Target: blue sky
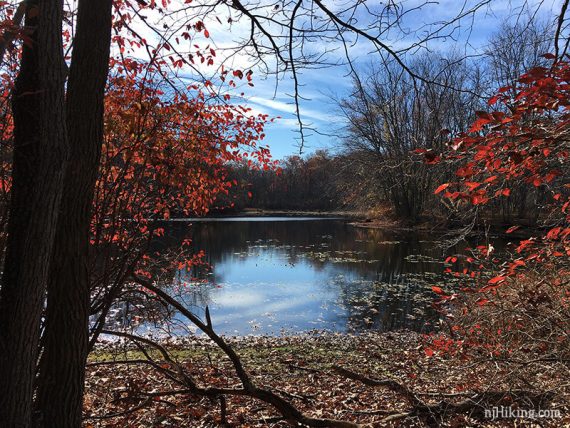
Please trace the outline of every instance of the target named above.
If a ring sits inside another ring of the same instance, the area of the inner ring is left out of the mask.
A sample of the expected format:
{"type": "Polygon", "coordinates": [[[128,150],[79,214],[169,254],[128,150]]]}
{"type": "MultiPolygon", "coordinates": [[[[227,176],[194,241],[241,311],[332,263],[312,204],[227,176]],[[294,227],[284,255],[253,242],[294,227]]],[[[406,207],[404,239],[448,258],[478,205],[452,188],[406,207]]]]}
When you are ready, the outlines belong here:
{"type": "MultiPolygon", "coordinates": [[[[412,55],[427,49],[446,52],[453,48],[462,49],[468,54],[482,52],[487,40],[499,27],[502,22],[525,7],[531,14],[538,10],[538,16],[551,19],[559,11],[562,0],[443,0],[435,1],[415,0],[399,0],[399,4],[405,9],[412,10],[401,22],[401,26],[384,33],[382,40],[395,50],[407,48],[421,38],[423,34],[478,4],[485,3],[475,14],[464,17],[452,28],[445,28],[447,36],[430,41],[408,55],[412,55]],[[425,3],[422,8],[414,9],[425,3]]],[[[233,99],[252,107],[252,113],[264,113],[272,117],[281,117],[266,127],[266,139],[274,158],[280,159],[287,156],[299,153],[299,136],[293,95],[293,82],[290,74],[284,73],[277,79],[273,76],[264,77],[262,69],[253,65],[253,58],[244,54],[225,60],[226,68],[253,69],[254,88],[244,85],[233,91],[233,99]],[[243,90],[245,97],[239,97],[243,90]]],[[[339,145],[338,135],[342,134],[343,120],[333,100],[348,97],[351,87],[351,78],[348,74],[348,67],[342,65],[299,70],[301,119],[315,130],[306,132],[303,153],[307,154],[319,149],[335,150],[339,145]]],[[[211,37],[200,41],[212,44],[216,48],[218,61],[224,61],[224,50],[234,46],[241,39],[249,37],[249,23],[243,19],[228,25],[223,14],[210,15],[204,20],[211,37]]],[[[378,60],[379,55],[368,42],[347,35],[349,55],[356,70],[362,70],[373,61],[378,60]]],[[[345,61],[344,52],[339,43],[324,43],[316,40],[308,45],[312,53],[328,52],[326,60],[337,63],[345,61]]],[[[323,0],[324,4],[333,10],[339,10],[353,5],[355,0],[323,0]]],[[[363,28],[372,21],[367,11],[359,8],[356,25],[363,28]]],[[[261,10],[265,7],[272,8],[276,0],[242,0],[242,4],[257,4],[261,10]]],[[[368,0],[362,3],[373,9],[385,3],[375,0],[368,0]]],[[[169,24],[176,26],[180,21],[180,16],[172,15],[169,24]]],[[[167,21],[163,18],[155,23],[158,27],[167,21]]],[[[310,4],[312,0],[304,0],[303,5],[310,4]]],[[[141,27],[143,34],[153,37],[141,27]]],[[[187,75],[191,76],[192,72],[187,70],[187,75]]],[[[204,0],[202,4],[212,4],[204,0]]],[[[273,64],[269,58],[269,67],[273,64]]],[[[200,3],[196,0],[192,4],[200,3]]]]}
{"type": "MultiPolygon", "coordinates": [[[[309,153],[322,148],[333,150],[338,147],[339,141],[336,136],[342,134],[343,120],[333,100],[348,96],[351,86],[351,79],[348,75],[348,66],[337,66],[315,70],[303,70],[300,76],[301,94],[305,99],[301,101],[301,115],[304,121],[311,124],[318,132],[308,132],[303,152],[309,153]]],[[[266,128],[267,142],[275,158],[282,158],[286,156],[299,153],[299,137],[297,120],[294,111],[291,77],[287,76],[278,82],[277,92],[275,78],[263,78],[255,76],[255,87],[246,89],[247,104],[256,111],[282,117],[266,128]]],[[[453,32],[454,40],[448,38],[429,43],[428,48],[445,52],[454,47],[467,50],[468,54],[483,50],[488,39],[497,29],[523,2],[496,0],[492,0],[489,5],[480,9],[473,18],[464,19],[460,28],[453,32]]],[[[411,28],[443,20],[456,14],[461,1],[447,0],[429,6],[405,22],[411,28]]],[[[360,42],[351,49],[350,54],[358,68],[363,68],[373,60],[377,54],[366,43],[360,42]]],[[[541,2],[539,14],[543,18],[550,17],[558,11],[560,2],[555,0],[541,2]]],[[[413,36],[394,41],[395,46],[409,44],[413,36]]],[[[534,4],[530,9],[535,10],[534,4]]],[[[407,3],[412,6],[413,1],[407,3]]]]}
{"type": "MultiPolygon", "coordinates": [[[[306,71],[299,74],[303,86],[300,90],[303,97],[300,104],[302,120],[308,127],[313,128],[306,131],[303,153],[309,153],[319,149],[333,149],[337,143],[335,136],[341,130],[343,123],[334,101],[335,97],[345,96],[351,90],[351,78],[346,76],[347,72],[342,66],[318,71],[306,71]]],[[[298,121],[295,112],[294,99],[289,95],[293,93],[291,82],[283,81],[279,82],[278,92],[275,98],[275,79],[256,79],[254,88],[247,88],[245,103],[256,111],[267,113],[274,117],[279,117],[274,123],[266,125],[266,140],[275,158],[282,158],[294,154],[299,154],[300,146],[300,138],[298,121]]]]}

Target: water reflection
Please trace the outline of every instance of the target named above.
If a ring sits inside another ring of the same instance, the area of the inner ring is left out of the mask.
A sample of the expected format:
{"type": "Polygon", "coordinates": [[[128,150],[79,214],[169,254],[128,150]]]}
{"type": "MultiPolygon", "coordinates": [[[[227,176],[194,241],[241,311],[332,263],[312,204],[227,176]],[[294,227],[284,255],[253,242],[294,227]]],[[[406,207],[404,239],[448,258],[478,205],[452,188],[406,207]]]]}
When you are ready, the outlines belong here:
{"type": "MultiPolygon", "coordinates": [[[[175,284],[183,284],[181,297],[197,314],[209,305],[213,323],[217,331],[226,334],[272,334],[301,332],[313,329],[322,329],[345,332],[367,329],[388,330],[403,328],[422,330],[435,318],[429,306],[432,298],[431,285],[443,272],[442,251],[431,238],[412,233],[398,233],[381,230],[357,228],[339,219],[307,219],[291,221],[270,221],[266,218],[249,218],[236,221],[210,221],[194,222],[192,230],[194,247],[205,251],[212,270],[196,269],[190,272],[184,270],[177,272],[175,284]],[[203,279],[203,283],[196,282],[195,278],[203,279]]],[[[181,223],[170,225],[169,235],[176,235],[181,223]]]]}

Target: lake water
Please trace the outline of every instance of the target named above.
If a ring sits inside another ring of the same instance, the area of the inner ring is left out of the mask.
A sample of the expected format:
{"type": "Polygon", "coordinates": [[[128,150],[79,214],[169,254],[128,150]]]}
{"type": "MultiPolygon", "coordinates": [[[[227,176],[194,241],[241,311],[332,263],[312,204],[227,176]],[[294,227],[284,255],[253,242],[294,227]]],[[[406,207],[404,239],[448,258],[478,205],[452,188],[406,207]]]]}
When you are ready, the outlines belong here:
{"type": "MultiPolygon", "coordinates": [[[[391,330],[405,328],[421,331],[430,330],[436,317],[430,306],[434,295],[430,287],[442,277],[444,250],[433,234],[400,233],[383,230],[354,227],[342,219],[301,217],[242,217],[192,221],[193,248],[204,250],[210,269],[181,270],[177,272],[171,292],[176,290],[189,308],[201,316],[207,304],[215,329],[220,333],[231,335],[298,333],[316,329],[343,332],[358,332],[366,329],[391,330]]],[[[176,236],[185,224],[179,221],[170,223],[166,230],[167,235],[176,236]]],[[[186,321],[176,317],[182,327],[186,321]]]]}

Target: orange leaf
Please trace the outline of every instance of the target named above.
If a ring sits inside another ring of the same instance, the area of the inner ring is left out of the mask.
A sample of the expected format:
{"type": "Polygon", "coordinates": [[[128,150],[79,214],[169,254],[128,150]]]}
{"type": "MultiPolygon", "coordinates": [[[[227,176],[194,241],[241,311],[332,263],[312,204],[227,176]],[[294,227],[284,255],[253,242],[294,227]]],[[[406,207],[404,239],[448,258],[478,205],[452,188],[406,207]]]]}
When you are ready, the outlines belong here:
{"type": "Polygon", "coordinates": [[[432,286],[432,291],[439,295],[445,295],[445,293],[442,288],[441,288],[437,286],[432,286]]]}
{"type": "Polygon", "coordinates": [[[488,281],[489,284],[497,284],[502,282],[507,278],[504,276],[496,276],[488,281]]]}
{"type": "Polygon", "coordinates": [[[451,184],[452,183],[447,183],[440,185],[434,192],[434,194],[437,194],[448,188],[451,184]]]}
{"type": "Polygon", "coordinates": [[[479,187],[481,183],[475,182],[464,182],[465,186],[468,187],[469,190],[472,191],[478,187],[479,187]]]}

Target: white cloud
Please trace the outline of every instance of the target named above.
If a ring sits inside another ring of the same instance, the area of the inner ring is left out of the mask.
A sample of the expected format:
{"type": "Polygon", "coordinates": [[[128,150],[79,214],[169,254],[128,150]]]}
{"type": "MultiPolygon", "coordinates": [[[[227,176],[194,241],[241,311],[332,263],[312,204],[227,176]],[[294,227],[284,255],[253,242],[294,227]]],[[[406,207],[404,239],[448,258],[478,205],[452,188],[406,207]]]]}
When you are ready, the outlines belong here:
{"type": "MultiPolygon", "coordinates": [[[[191,12],[175,14],[165,17],[155,11],[145,10],[149,24],[160,29],[164,23],[169,28],[164,32],[171,35],[184,28],[187,18],[190,23],[203,19],[212,38],[205,38],[203,34],[195,34],[190,41],[181,40],[177,47],[182,51],[194,51],[194,42],[203,47],[209,44],[216,50],[215,66],[209,67],[198,62],[195,67],[200,72],[211,78],[214,83],[220,83],[216,75],[219,67],[223,62],[227,68],[244,69],[253,68],[253,88],[247,87],[247,82],[237,80],[238,88],[228,90],[236,102],[244,103],[252,108],[250,115],[267,114],[271,117],[283,116],[270,126],[274,134],[267,137],[275,140],[280,139],[280,144],[294,144],[294,132],[298,126],[293,98],[287,95],[293,93],[291,76],[281,74],[278,83],[271,74],[264,80],[264,70],[254,63],[253,52],[242,51],[234,56],[231,50],[250,37],[250,26],[247,18],[238,19],[237,11],[219,6],[214,12],[198,17],[202,12],[193,5],[202,5],[205,13],[213,3],[205,0],[195,0],[192,4],[191,12]],[[234,20],[231,26],[226,19],[231,15],[234,20]],[[195,14],[193,20],[187,14],[195,14]]],[[[352,83],[350,78],[346,76],[346,67],[332,67],[299,69],[300,93],[303,98],[300,105],[301,117],[304,123],[312,123],[321,132],[332,134],[342,120],[333,113],[334,108],[328,94],[341,98],[349,96],[352,83]]],[[[427,3],[423,0],[403,0],[399,3],[407,10],[424,4],[422,8],[405,16],[401,26],[396,26],[382,36],[382,41],[396,50],[407,48],[421,37],[422,32],[433,30],[447,20],[456,16],[464,5],[469,8],[481,0],[443,0],[427,3]]],[[[498,23],[510,14],[513,9],[527,3],[522,0],[494,0],[487,6],[478,11],[474,22],[468,16],[462,20],[460,28],[453,33],[459,44],[464,44],[468,37],[474,49],[481,48],[490,34],[498,29],[498,23]]],[[[352,61],[357,69],[363,70],[373,61],[380,61],[371,42],[346,32],[345,36],[352,61]]],[[[327,52],[324,58],[332,63],[343,63],[345,52],[338,40],[320,40],[316,37],[303,45],[306,53],[320,54],[327,52]]],[[[356,26],[370,32],[380,31],[380,27],[370,25],[372,18],[366,7],[382,7],[382,2],[370,2],[355,15],[356,26]]],[[[279,20],[285,19],[282,11],[272,14],[273,0],[243,0],[243,4],[256,5],[259,15],[273,16],[279,20]]],[[[161,40],[143,23],[136,19],[132,27],[154,45],[161,40]]],[[[545,14],[559,10],[562,0],[544,0],[542,10],[545,14]]],[[[435,40],[429,43],[429,48],[445,50],[454,42],[451,38],[435,40]]],[[[352,4],[350,0],[327,2],[333,12],[340,12],[352,4]]],[[[268,30],[277,36],[282,36],[282,28],[264,20],[268,30]]],[[[188,67],[179,71],[180,77],[194,77],[197,73],[188,67]]],[[[272,73],[275,69],[275,59],[267,55],[268,67],[272,73]]],[[[175,9],[183,5],[183,0],[174,0],[171,9],[175,9]]],[[[536,7],[543,0],[529,0],[530,9],[536,7]]],[[[261,45],[267,45],[268,41],[261,38],[256,41],[261,45]]],[[[144,58],[147,51],[141,50],[135,54],[144,58]]],[[[175,45],[175,36],[170,41],[175,45]]],[[[318,141],[315,135],[311,141],[318,141]]]]}
{"type": "MultiPolygon", "coordinates": [[[[280,101],[275,99],[264,98],[259,96],[252,96],[248,100],[256,105],[266,107],[279,112],[296,115],[296,108],[293,99],[289,102],[280,101]]],[[[307,119],[324,122],[332,121],[335,118],[327,113],[307,108],[301,104],[300,109],[301,117],[306,120],[307,119]]]]}

